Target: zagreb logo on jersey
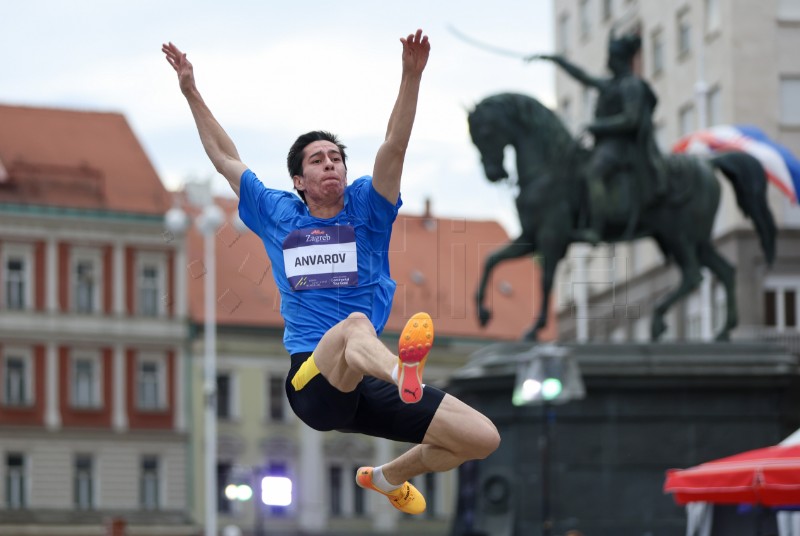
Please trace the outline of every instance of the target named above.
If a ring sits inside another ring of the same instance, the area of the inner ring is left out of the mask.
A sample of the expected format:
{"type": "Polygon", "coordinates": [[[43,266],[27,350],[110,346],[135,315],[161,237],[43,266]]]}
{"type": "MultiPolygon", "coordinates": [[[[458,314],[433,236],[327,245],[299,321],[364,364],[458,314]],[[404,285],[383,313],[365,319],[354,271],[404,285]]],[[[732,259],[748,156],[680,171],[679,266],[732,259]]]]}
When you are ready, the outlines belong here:
{"type": "Polygon", "coordinates": [[[354,227],[347,225],[329,227],[300,229],[289,233],[283,243],[284,267],[287,279],[294,291],[338,287],[354,286],[358,283],[357,256],[354,227]]]}
{"type": "Polygon", "coordinates": [[[321,229],[313,229],[306,235],[305,239],[306,243],[323,243],[331,241],[331,237],[328,233],[321,229]]]}

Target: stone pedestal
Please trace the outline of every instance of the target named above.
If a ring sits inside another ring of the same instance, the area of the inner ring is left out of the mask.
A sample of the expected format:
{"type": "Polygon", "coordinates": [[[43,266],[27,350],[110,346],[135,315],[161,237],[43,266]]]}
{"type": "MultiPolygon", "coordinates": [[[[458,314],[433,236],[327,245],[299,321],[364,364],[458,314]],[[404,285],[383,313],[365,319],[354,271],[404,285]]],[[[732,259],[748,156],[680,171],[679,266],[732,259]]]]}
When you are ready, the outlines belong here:
{"type": "MultiPolygon", "coordinates": [[[[586,390],[586,398],[551,407],[549,415],[537,406],[514,407],[511,402],[519,345],[498,345],[476,352],[468,364],[453,375],[448,390],[492,419],[503,437],[500,449],[486,460],[468,463],[460,469],[460,494],[452,535],[528,536],[545,534],[542,524],[543,473],[540,451],[546,420],[551,419],[549,451],[549,504],[554,536],[575,528],[590,536],[684,536],[686,524],[685,510],[662,491],[666,469],[683,468],[742,451],[774,444],[800,426],[800,364],[797,356],[769,344],[739,342],[735,343],[590,344],[566,345],[579,364],[586,390]]],[[[752,533],[752,524],[745,525],[742,534],[752,533]]]]}

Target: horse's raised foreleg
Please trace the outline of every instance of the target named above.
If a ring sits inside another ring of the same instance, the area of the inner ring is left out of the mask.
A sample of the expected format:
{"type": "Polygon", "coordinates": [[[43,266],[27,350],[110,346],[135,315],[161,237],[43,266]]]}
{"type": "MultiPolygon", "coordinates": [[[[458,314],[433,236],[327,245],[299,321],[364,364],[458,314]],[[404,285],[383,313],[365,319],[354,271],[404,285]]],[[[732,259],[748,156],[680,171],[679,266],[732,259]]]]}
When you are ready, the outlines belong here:
{"type": "Polygon", "coordinates": [[[675,258],[682,272],[682,277],[678,288],[666,295],[656,306],[653,315],[651,325],[651,341],[658,341],[666,329],[666,324],[664,320],[664,316],[669,309],[677,302],[687,296],[697,288],[702,280],[702,277],[694,248],[687,244],[683,244],[674,250],[675,258]]]}
{"type": "Polygon", "coordinates": [[[491,318],[491,310],[484,305],[486,287],[492,272],[496,265],[506,260],[518,258],[532,253],[536,250],[534,244],[520,236],[502,248],[490,254],[485,260],[483,270],[476,295],[476,302],[478,313],[478,319],[481,326],[486,326],[491,318]]]}
{"type": "Polygon", "coordinates": [[[717,335],[715,340],[722,341],[726,341],[730,339],[730,331],[736,327],[738,323],[738,311],[735,292],[735,269],[728,261],[719,254],[710,242],[707,242],[699,248],[698,256],[700,261],[704,266],[708,267],[721,282],[725,290],[726,308],[726,317],[725,324],[717,335]]]}

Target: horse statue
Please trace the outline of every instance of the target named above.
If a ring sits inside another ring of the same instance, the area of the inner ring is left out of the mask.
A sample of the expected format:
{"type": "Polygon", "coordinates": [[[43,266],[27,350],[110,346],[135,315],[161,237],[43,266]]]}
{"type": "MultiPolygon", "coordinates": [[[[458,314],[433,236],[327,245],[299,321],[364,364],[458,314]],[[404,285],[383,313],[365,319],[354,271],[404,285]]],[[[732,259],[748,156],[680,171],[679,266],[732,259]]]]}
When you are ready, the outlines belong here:
{"type": "MultiPolygon", "coordinates": [[[[515,149],[519,192],[515,200],[522,231],[518,237],[486,258],[476,297],[480,325],[486,326],[492,313],[484,304],[486,285],[496,264],[536,253],[542,265],[542,306],[535,323],[523,338],[536,341],[539,331],[546,326],[550,295],[557,266],[584,226],[591,197],[586,194],[586,178],[583,169],[592,153],[572,136],[554,112],[533,98],[522,94],[502,93],[485,98],[469,112],[468,121],[472,141],[480,152],[485,175],[493,183],[509,178],[504,166],[504,150],[508,145],[515,149]]],[[[691,155],[662,155],[667,192],[643,206],[636,205],[638,198],[632,190],[648,178],[635,176],[608,186],[608,197],[614,204],[599,239],[609,243],[652,237],[666,258],[676,263],[682,273],[679,285],[658,301],[654,309],[650,329],[651,341],[657,341],[667,328],[664,317],[669,308],[696,289],[702,280],[701,267],[706,266],[724,286],[727,307],[724,325],[716,336],[716,340],[727,340],[739,321],[735,299],[735,268],[716,251],[711,239],[714,219],[719,205],[721,188],[715,174],[718,169],[733,186],[739,207],[754,224],[767,262],[771,265],[774,259],[776,228],[766,197],[767,179],[763,168],[757,159],[745,153],[729,152],[706,159],[691,155]]]]}

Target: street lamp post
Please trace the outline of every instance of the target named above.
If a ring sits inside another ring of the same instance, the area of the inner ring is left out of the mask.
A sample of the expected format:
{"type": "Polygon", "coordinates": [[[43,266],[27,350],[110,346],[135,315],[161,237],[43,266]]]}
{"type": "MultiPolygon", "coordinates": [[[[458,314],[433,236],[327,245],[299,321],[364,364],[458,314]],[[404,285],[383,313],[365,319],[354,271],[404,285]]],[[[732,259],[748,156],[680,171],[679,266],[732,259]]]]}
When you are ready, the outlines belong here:
{"type": "Polygon", "coordinates": [[[216,417],[216,274],[215,235],[224,218],[222,211],[217,205],[210,203],[205,205],[197,223],[200,230],[204,237],[204,250],[206,271],[204,282],[204,315],[205,319],[204,330],[204,364],[205,462],[206,484],[205,489],[206,519],[205,536],[215,536],[217,532],[217,449],[216,438],[217,434],[216,417]]]}
{"type": "MultiPolygon", "coordinates": [[[[204,238],[204,262],[205,266],[204,295],[204,412],[204,433],[205,510],[205,536],[213,536],[217,535],[217,485],[216,368],[216,267],[215,244],[216,232],[224,221],[224,213],[213,201],[209,182],[187,184],[187,192],[192,203],[203,207],[196,223],[204,238]]],[[[188,225],[188,216],[178,205],[166,212],[165,225],[170,232],[181,235],[185,232],[188,225]]]]}
{"type": "Polygon", "coordinates": [[[551,478],[553,431],[556,417],[554,405],[585,397],[585,389],[578,364],[566,348],[548,344],[535,346],[529,351],[518,355],[518,367],[512,399],[513,406],[525,406],[542,405],[542,419],[539,443],[540,452],[542,493],[541,500],[542,536],[551,536],[554,524],[551,506],[551,478]]]}

